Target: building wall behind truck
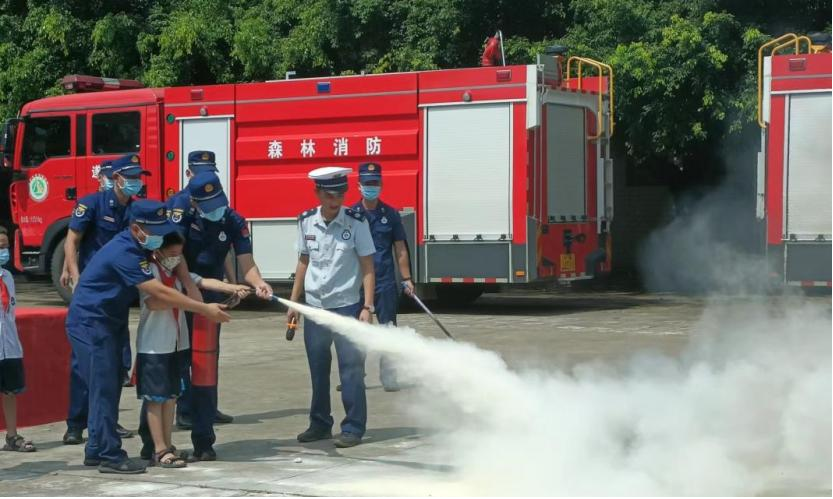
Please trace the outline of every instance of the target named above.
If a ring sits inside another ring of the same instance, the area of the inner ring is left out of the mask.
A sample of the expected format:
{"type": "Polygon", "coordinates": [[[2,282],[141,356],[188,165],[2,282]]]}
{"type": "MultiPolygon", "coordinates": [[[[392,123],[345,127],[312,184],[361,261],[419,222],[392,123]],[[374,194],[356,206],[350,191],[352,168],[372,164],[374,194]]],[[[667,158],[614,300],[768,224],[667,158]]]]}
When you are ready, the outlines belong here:
{"type": "Polygon", "coordinates": [[[646,238],[655,230],[670,220],[673,207],[673,197],[667,185],[628,185],[626,157],[614,157],[614,218],[611,230],[612,236],[612,277],[619,278],[638,278],[639,250],[646,238]]]}

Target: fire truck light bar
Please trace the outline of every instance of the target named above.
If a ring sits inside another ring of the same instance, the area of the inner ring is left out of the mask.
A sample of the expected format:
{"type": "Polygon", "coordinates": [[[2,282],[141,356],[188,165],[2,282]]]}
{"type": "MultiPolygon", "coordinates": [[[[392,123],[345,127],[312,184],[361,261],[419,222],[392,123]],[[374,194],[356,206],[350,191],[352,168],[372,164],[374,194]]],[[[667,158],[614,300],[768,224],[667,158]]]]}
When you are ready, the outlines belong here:
{"type": "Polygon", "coordinates": [[[136,80],[119,79],[82,75],[68,75],[63,78],[61,83],[64,90],[72,92],[88,92],[145,88],[143,84],[136,80]]]}

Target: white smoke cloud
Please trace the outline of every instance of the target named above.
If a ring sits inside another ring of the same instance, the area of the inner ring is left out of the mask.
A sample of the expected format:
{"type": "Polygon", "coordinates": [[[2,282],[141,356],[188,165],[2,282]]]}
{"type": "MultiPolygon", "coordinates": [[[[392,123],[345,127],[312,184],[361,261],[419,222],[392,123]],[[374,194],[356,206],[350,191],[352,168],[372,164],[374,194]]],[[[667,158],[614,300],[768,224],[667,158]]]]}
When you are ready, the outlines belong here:
{"type": "Polygon", "coordinates": [[[644,354],[619,368],[582,365],[570,371],[512,371],[498,355],[467,344],[422,337],[410,329],[375,326],[282,300],[307,316],[347,337],[365,350],[388,354],[393,358],[402,382],[416,384],[408,409],[420,425],[440,431],[432,440],[438,459],[454,467],[447,479],[416,483],[367,479],[356,483],[357,493],[480,495],[750,495],[788,491],[801,494],[830,491],[831,483],[831,326],[829,306],[786,300],[776,305],[742,301],[710,305],[692,333],[691,345],[680,358],[644,354]]]}

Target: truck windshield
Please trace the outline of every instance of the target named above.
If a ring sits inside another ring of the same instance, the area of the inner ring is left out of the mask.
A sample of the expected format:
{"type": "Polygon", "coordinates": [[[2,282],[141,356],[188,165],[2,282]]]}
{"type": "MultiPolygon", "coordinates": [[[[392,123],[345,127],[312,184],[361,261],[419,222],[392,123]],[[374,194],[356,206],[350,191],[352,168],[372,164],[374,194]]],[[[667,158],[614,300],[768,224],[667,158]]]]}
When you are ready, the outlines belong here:
{"type": "Polygon", "coordinates": [[[47,159],[53,157],[70,156],[71,125],[69,116],[55,116],[54,117],[30,118],[25,120],[23,147],[21,158],[22,167],[37,167],[47,159]]]}

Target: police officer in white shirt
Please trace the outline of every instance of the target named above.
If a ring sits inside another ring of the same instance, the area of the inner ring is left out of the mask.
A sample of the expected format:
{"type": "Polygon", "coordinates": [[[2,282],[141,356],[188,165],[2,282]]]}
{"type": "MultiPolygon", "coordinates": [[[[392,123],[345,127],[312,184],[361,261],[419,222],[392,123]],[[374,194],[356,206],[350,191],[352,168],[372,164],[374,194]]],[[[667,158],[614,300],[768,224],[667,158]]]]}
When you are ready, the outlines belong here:
{"type": "MultiPolygon", "coordinates": [[[[368,224],[363,215],[343,206],[344,195],[347,190],[349,167],[322,167],[310,172],[309,177],[315,181],[315,191],[321,205],[299,215],[298,240],[299,260],[297,264],[291,299],[297,302],[304,291],[307,304],[370,323],[374,311],[374,295],[375,283],[373,257],[375,247],[368,224]],[[364,297],[359,295],[363,287],[364,297]]],[[[332,438],[333,421],[330,403],[331,344],[335,344],[342,390],[341,395],[346,415],[341,424],[341,434],[335,441],[336,447],[351,447],[360,443],[366,429],[367,407],[364,380],[364,353],[345,338],[308,319],[304,327],[304,341],[311,373],[312,393],[309,428],[297,436],[300,443],[332,438]]],[[[299,315],[291,309],[287,314],[288,322],[296,321],[299,315]]]]}

